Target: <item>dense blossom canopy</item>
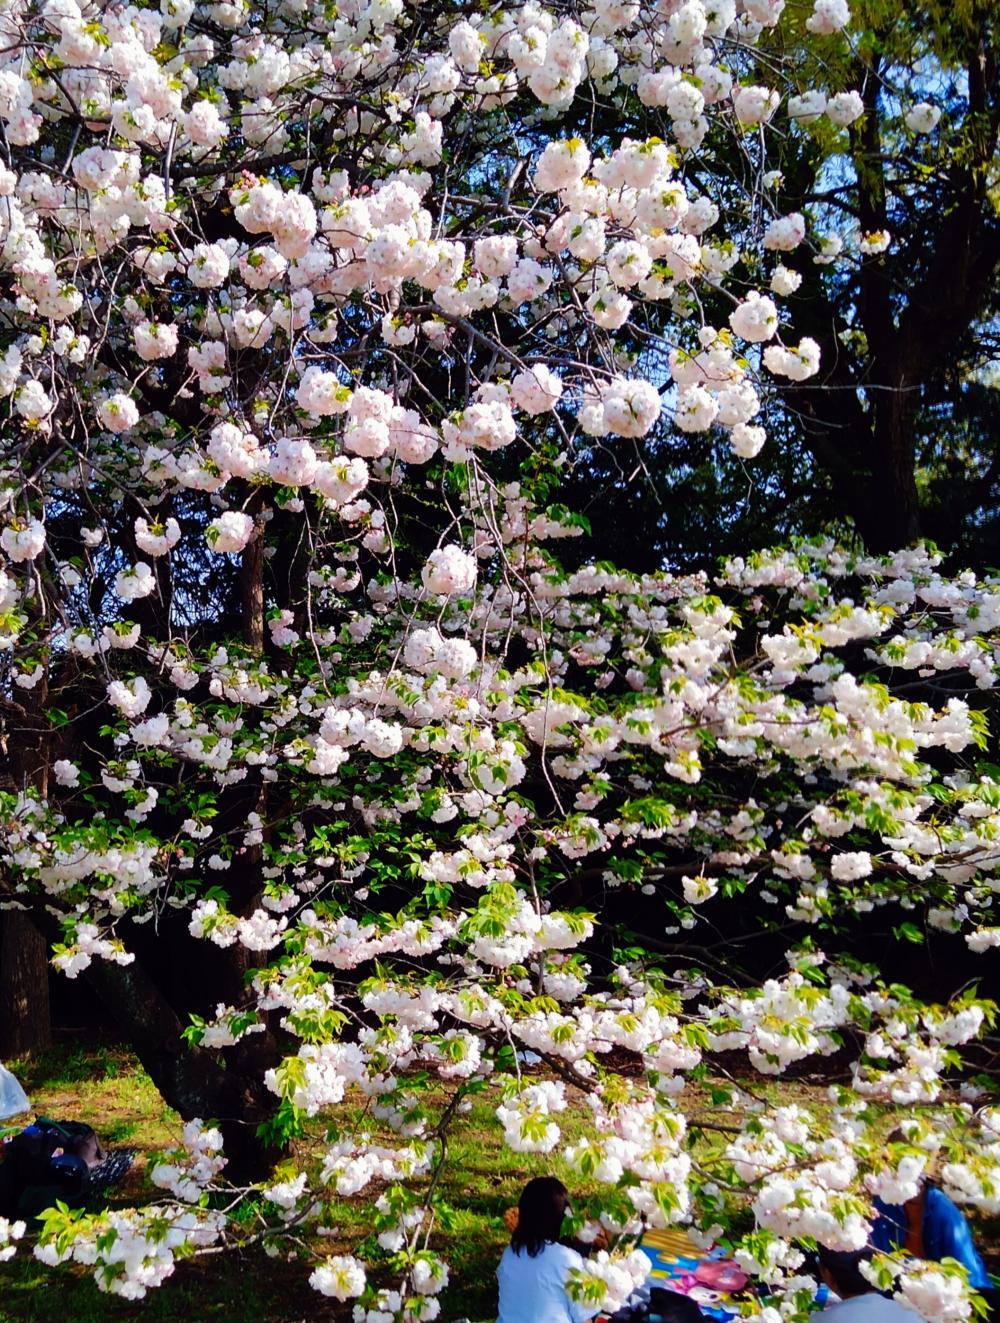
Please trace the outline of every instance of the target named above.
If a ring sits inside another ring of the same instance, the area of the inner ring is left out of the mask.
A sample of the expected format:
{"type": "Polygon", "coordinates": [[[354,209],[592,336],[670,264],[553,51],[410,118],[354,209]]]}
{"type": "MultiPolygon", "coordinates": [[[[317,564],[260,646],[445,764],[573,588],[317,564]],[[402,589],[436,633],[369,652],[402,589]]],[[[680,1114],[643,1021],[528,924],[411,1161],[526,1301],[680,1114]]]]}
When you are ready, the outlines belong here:
{"type": "MultiPolygon", "coordinates": [[[[584,1237],[609,1228],[614,1247],[591,1258],[577,1288],[612,1305],[626,1298],[646,1262],[629,1249],[643,1224],[743,1234],[738,1257],[774,1287],[766,1323],[808,1310],[801,1240],[847,1250],[865,1243],[872,1196],[903,1200],[933,1161],[954,1198],[999,1212],[1000,1113],[942,1079],[991,1014],[973,995],[932,1006],[820,944],[844,917],[899,904],[982,952],[1000,943],[991,908],[999,863],[1000,785],[976,766],[1000,655],[1000,583],[946,574],[929,548],[875,559],[822,542],[731,561],[714,574],[630,576],[599,560],[563,569],[553,546],[585,529],[557,500],[560,471],[585,449],[647,436],[665,412],[683,432],[723,431],[743,461],[762,451],[769,381],[803,382],[821,371],[817,343],[794,334],[797,264],[878,261],[891,234],[826,235],[777,206],[769,134],[819,131],[831,154],[866,108],[856,87],[797,83],[796,56],[852,40],[846,0],[629,0],[481,5],[383,0],[122,4],[7,0],[0,14],[2,397],[0,620],[5,708],[13,730],[47,719],[42,753],[1,800],[0,897],[48,924],[58,970],[112,980],[142,1052],[156,988],[139,977],[149,949],[182,936],[214,955],[233,995],[186,1028],[182,1087],[158,1057],[149,1069],[186,1121],[182,1146],[151,1173],[164,1198],[147,1208],[49,1221],[35,1255],[92,1264],[101,1287],[135,1299],[170,1275],[176,1253],[246,1236],[220,1199],[231,1136],[260,1123],[262,1145],[312,1137],[257,1188],[269,1245],[334,1226],[337,1200],[370,1191],[382,1261],[318,1254],[309,1281],[366,1320],[433,1320],[449,1269],[429,1245],[446,1127],[471,1093],[492,1079],[505,1142],[541,1154],[560,1143],[560,1116],[583,1091],[592,1117],[570,1160],[605,1191],[582,1216],[584,1237]],[[712,1123],[691,1111],[684,1087],[708,1054],[737,1050],[762,1075],[853,1045],[852,1079],[822,1110],[772,1105],[736,1084],[712,1123]],[[783,972],[757,986],[691,948],[708,912],[735,899],[796,929],[783,972]],[[655,956],[617,950],[609,915],[625,890],[661,906],[655,956]],[[348,1093],[368,1098],[367,1122],[312,1141],[348,1093]],[[885,1149],[883,1119],[892,1105],[908,1108],[906,1136],[885,1149]],[[734,141],[746,173],[738,185],[712,163],[734,141]],[[614,1051],[640,1066],[628,1079],[601,1064],[614,1051]],[[242,1114],[226,1087],[246,1079],[242,1114]]],[[[929,1320],[969,1316],[962,1279],[947,1267],[886,1265],[907,1303],[929,1320]]],[[[934,133],[939,111],[926,101],[899,107],[909,133],[934,133]]],[[[0,1221],[0,1259],[25,1229],[0,1221]]]]}

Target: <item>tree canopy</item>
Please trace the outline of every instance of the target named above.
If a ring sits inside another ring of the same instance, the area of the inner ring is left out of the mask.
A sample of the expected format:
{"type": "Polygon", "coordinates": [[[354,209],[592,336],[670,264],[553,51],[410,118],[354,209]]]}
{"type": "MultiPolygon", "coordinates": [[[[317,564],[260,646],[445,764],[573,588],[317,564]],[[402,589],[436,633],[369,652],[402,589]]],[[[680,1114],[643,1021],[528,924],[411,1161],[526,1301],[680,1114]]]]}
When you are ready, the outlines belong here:
{"type": "MultiPolygon", "coordinates": [[[[586,1095],[590,1119],[570,1158],[602,1191],[575,1211],[582,1234],[612,1233],[573,1288],[613,1309],[646,1270],[633,1245],[643,1227],[682,1223],[707,1240],[724,1233],[774,1295],[759,1317],[804,1318],[813,1299],[802,1250],[864,1245],[874,1196],[904,1200],[933,1163],[954,1198],[996,1212],[1000,1116],[971,1076],[995,1007],[970,986],[912,987],[862,957],[866,928],[905,950],[936,929],[979,958],[995,948],[1000,774],[988,760],[1000,647],[1000,584],[979,555],[967,569],[917,540],[947,493],[960,547],[987,546],[995,477],[989,363],[997,262],[995,21],[991,6],[960,6],[940,25],[843,0],[550,4],[164,0],[159,6],[14,2],[4,11],[2,204],[0,698],[11,777],[0,797],[0,903],[42,933],[60,974],[88,979],[185,1127],[182,1146],[151,1173],[158,1197],[134,1210],[47,1214],[35,1256],[88,1264],[101,1288],[135,1299],[170,1276],[177,1255],[239,1244],[296,1245],[318,1292],[356,1304],[357,1323],[434,1319],[449,1270],[432,1239],[449,1126],[469,1096],[492,1089],[498,1129],[516,1152],[551,1152],[565,1111],[586,1095]],[[823,1110],[768,1103],[748,1080],[843,1050],[851,1070],[823,1110]],[[379,1250],[367,1258],[323,1251],[339,1200],[370,1194],[379,1250]],[[782,547],[740,546],[739,484],[758,484],[782,547]],[[689,1089],[728,1051],[745,1071],[707,1116],[689,1089]],[[734,926],[777,941],[780,961],[763,969],[734,926]],[[906,1108],[903,1135],[885,1145],[885,1118],[906,1108]],[[344,1097],[365,1099],[362,1123],[342,1119],[344,1097]]],[[[927,1319],[966,1319],[972,1306],[961,1269],[882,1257],[879,1276],[927,1319]]],[[[0,1219],[0,1256],[24,1232],[0,1219]]]]}

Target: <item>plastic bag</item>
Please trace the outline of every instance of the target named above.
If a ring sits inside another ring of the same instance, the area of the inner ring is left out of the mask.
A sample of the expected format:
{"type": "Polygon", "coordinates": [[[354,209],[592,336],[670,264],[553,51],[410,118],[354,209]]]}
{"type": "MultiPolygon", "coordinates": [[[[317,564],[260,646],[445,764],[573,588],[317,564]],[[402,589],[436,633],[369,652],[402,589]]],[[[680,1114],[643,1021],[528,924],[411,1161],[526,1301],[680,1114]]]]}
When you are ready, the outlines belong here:
{"type": "Polygon", "coordinates": [[[21,1086],[13,1074],[0,1063],[0,1121],[17,1116],[30,1110],[30,1101],[21,1086]]]}

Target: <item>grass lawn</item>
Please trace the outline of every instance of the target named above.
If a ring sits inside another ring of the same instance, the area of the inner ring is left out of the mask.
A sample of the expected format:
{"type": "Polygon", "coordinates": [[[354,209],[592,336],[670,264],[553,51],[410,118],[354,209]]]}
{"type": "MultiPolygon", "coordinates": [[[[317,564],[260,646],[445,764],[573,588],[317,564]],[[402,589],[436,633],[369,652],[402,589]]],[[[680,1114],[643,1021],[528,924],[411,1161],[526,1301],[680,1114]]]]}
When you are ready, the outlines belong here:
{"type": "MultiPolygon", "coordinates": [[[[100,1293],[86,1271],[76,1266],[48,1269],[23,1248],[0,1269],[0,1323],[118,1323],[139,1319],[150,1323],[350,1323],[350,1308],[316,1294],[307,1284],[308,1268],[304,1262],[269,1258],[261,1252],[209,1256],[179,1263],[171,1280],[140,1302],[131,1303],[100,1293]]],[[[508,1236],[501,1217],[530,1176],[552,1173],[562,1176],[580,1197],[589,1193],[568,1171],[558,1155],[517,1154],[504,1147],[493,1111],[498,1100],[488,1093],[477,1098],[470,1112],[458,1118],[449,1136],[448,1157],[440,1192],[455,1211],[455,1230],[434,1240],[449,1262],[452,1283],[442,1295],[441,1323],[466,1318],[477,1321],[495,1318],[495,1266],[508,1236]]],[[[61,1045],[38,1057],[12,1064],[30,1097],[36,1114],[88,1121],[107,1145],[130,1145],[140,1153],[126,1180],[113,1192],[115,1204],[142,1204],[154,1193],[146,1174],[158,1151],[178,1143],[181,1121],[164,1103],[138,1062],[127,1050],[109,1044],[85,1050],[61,1045]]],[[[373,1196],[370,1190],[338,1205],[338,1236],[322,1241],[322,1252],[356,1252],[364,1256],[371,1231],[366,1212],[373,1196]]],[[[784,1101],[822,1105],[823,1089],[812,1083],[768,1081],[762,1090],[784,1101]]],[[[990,1269],[1000,1269],[1000,1227],[981,1226],[990,1269]]],[[[571,1141],[587,1122],[581,1098],[578,1107],[559,1118],[564,1137],[571,1141]]],[[[347,1127],[359,1109],[348,1102],[333,1120],[347,1127]]]]}
{"type": "MultiPolygon", "coordinates": [[[[169,1283],[133,1304],[99,1292],[88,1273],[76,1266],[48,1269],[23,1249],[0,1269],[0,1323],[114,1323],[141,1318],[146,1323],[335,1323],[348,1323],[351,1309],[317,1294],[307,1284],[308,1268],[301,1262],[288,1262],[257,1253],[213,1256],[179,1263],[169,1283]]],[[[494,1268],[508,1236],[501,1217],[531,1176],[555,1172],[569,1180],[569,1172],[557,1155],[515,1154],[503,1146],[493,1111],[498,1100],[486,1098],[457,1120],[449,1136],[448,1160],[440,1191],[456,1211],[456,1230],[441,1242],[451,1269],[451,1285],[442,1295],[442,1323],[464,1317],[483,1321],[495,1316],[494,1268]]],[[[130,1174],[113,1193],[112,1204],[142,1204],[153,1191],[146,1174],[158,1151],[178,1143],[181,1124],[133,1056],[127,1050],[105,1045],[89,1051],[59,1046],[37,1057],[11,1064],[39,1115],[88,1121],[108,1146],[129,1145],[141,1151],[130,1174]]],[[[368,1190],[361,1197],[340,1202],[339,1237],[322,1242],[324,1252],[361,1251],[370,1229],[365,1213],[372,1196],[368,1190]]],[[[561,1130],[570,1139],[582,1129],[584,1118],[567,1113],[561,1130]]]]}

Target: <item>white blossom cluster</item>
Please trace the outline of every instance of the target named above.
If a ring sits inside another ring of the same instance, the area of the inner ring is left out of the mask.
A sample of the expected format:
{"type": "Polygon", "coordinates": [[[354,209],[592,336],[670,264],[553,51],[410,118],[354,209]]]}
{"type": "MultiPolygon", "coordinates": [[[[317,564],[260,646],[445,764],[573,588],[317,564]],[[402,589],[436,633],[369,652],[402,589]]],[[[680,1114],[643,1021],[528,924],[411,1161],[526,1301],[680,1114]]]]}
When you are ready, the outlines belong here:
{"type": "Polygon", "coordinates": [[[17,1249],[15,1242],[25,1236],[26,1226],[24,1220],[10,1220],[6,1218],[0,1218],[0,1263],[12,1259],[17,1249]]]}
{"type": "MultiPolygon", "coordinates": [[[[755,54],[784,19],[782,0],[428,8],[384,0],[131,4],[12,0],[0,17],[0,114],[9,151],[0,170],[0,272],[6,319],[0,367],[0,644],[14,697],[48,695],[59,726],[49,775],[0,791],[0,906],[46,906],[64,925],[52,963],[67,975],[141,959],[126,922],[177,927],[207,955],[251,966],[246,989],[186,1032],[206,1071],[254,1055],[258,1093],[292,1131],[362,1099],[366,1121],[256,1186],[272,1251],[300,1228],[324,1232],[335,1199],[370,1200],[382,1263],[337,1253],[317,1260],[309,1282],[365,1323],[435,1319],[449,1268],[427,1245],[449,1119],[487,1088],[505,1143],[517,1153],[553,1153],[581,1091],[589,1109],[567,1158],[597,1193],[590,1216],[622,1243],[591,1258],[574,1288],[613,1311],[646,1272],[629,1244],[642,1225],[688,1224],[706,1245],[748,1205],[757,1225],[738,1253],[795,1308],[800,1236],[845,1249],[861,1243],[873,1196],[904,1198],[939,1147],[945,1188],[971,1206],[997,1211],[1000,1129],[992,1112],[952,1102],[950,1060],[989,1020],[976,997],[928,1007],[818,948],[828,922],[893,906],[980,954],[999,944],[1000,786],[974,762],[988,735],[981,702],[1000,672],[1000,582],[942,569],[923,547],[878,559],[819,542],[730,561],[717,575],[627,574],[583,557],[564,572],[555,549],[584,528],[540,483],[595,447],[647,446],[664,426],[722,439],[743,462],[762,452],[767,394],[821,372],[818,343],[793,331],[802,264],[881,260],[890,233],[827,234],[814,207],[780,208],[767,157],[772,133],[840,142],[867,111],[861,91],[755,54]],[[847,1034],[862,1043],[849,1088],[822,1117],[735,1094],[711,1181],[691,1161],[686,1083],[708,1052],[736,1051],[766,1077],[835,1050],[847,1034]],[[762,986],[692,969],[686,944],[739,894],[811,936],[762,986]],[[625,962],[598,983],[591,973],[604,896],[663,902],[663,968],[625,962]],[[879,1164],[862,1113],[866,1103],[924,1109],[940,1122],[937,1148],[922,1134],[879,1164]],[[741,201],[688,165],[723,137],[743,144],[771,182],[741,201]],[[582,138],[576,96],[634,110],[641,135],[582,138]],[[412,1077],[427,1075],[447,1100],[441,1113],[412,1077]],[[55,707],[63,684],[87,699],[71,712],[55,707]],[[624,1052],[640,1067],[632,1080],[606,1067],[624,1052]]],[[[238,1231],[201,1202],[226,1181],[223,1126],[194,1120],[151,1173],[163,1203],[46,1225],[36,1256],[88,1265],[102,1288],[135,1300],[171,1274],[177,1253],[219,1248],[238,1231]]],[[[903,1276],[899,1297],[925,1318],[964,1318],[965,1296],[947,1273],[903,1276]]],[[[814,0],[803,26],[820,51],[848,49],[846,0],[814,0]]],[[[939,107],[901,101],[901,132],[935,141],[939,107]]],[[[0,1222],[0,1258],[10,1257],[21,1224],[0,1222]]]]}
{"type": "MultiPolygon", "coordinates": [[[[247,7],[209,6],[226,39],[202,33],[191,8],[117,10],[16,5],[7,19],[14,37],[5,60],[4,129],[14,149],[30,147],[77,118],[83,101],[90,119],[61,176],[7,167],[0,185],[10,213],[2,268],[17,278],[19,317],[50,319],[58,333],[47,342],[28,332],[7,348],[1,385],[23,427],[58,430],[71,398],[85,398],[91,424],[132,447],[149,486],[217,495],[237,478],[313,489],[350,521],[372,513],[360,496],[380,459],[424,465],[440,447],[454,460],[507,446],[518,438],[518,414],[531,419],[571,400],[587,435],[643,436],[661,415],[660,391],[649,380],[591,371],[575,380],[543,362],[523,364],[504,381],[484,382],[458,416],[440,425],[378,387],[354,387],[314,355],[290,356],[291,379],[280,407],[297,415],[295,427],[237,414],[222,404],[239,351],[283,348],[304,331],[317,349],[336,342],[339,306],[359,290],[376,300],[378,333],[390,346],[442,345],[464,320],[497,306],[589,336],[622,328],[637,298],[681,310],[684,286],[720,281],[739,258],[733,246],[705,238],[721,218],[717,203],[689,192],[677,165],[685,152],[699,148],[715,119],[746,132],[770,121],[782,99],[776,88],[736,84],[719,57],[728,40],[748,48],[780,20],[782,5],[757,4],[758,14],[689,0],[673,14],[644,16],[641,5],[601,5],[569,19],[537,3],[423,26],[400,5],[359,5],[351,19],[291,9],[272,32],[254,30],[247,7]],[[529,180],[543,207],[539,228],[505,215],[509,228],[436,235],[432,201],[447,115],[501,110],[524,92],[557,119],[586,81],[604,94],[633,89],[642,105],[665,109],[671,140],[630,141],[596,157],[581,139],[551,136],[529,180]],[[212,424],[201,438],[180,444],[126,372],[85,392],[94,327],[84,330],[85,284],[55,279],[66,243],[101,261],[124,259],[133,289],[111,334],[158,379],[184,361],[212,424]],[[329,94],[317,116],[317,135],[356,152],[377,186],[358,189],[345,169],[303,171],[294,188],[276,178],[305,82],[329,94]],[[233,210],[233,234],[193,243],[180,217],[221,192],[233,210]],[[18,63],[21,34],[28,50],[51,51],[64,73],[58,84],[18,63]],[[167,284],[183,283],[188,297],[168,313],[152,305],[167,284]],[[411,310],[401,298],[404,282],[416,283],[424,300],[411,310]],[[53,390],[46,360],[57,366],[64,390],[53,390]],[[342,419],[336,446],[325,419],[342,419]],[[235,137],[251,147],[249,159],[232,148],[235,137]],[[343,99],[369,99],[344,112],[343,99]]],[[[759,450],[756,397],[746,369],[731,357],[723,399],[697,382],[685,387],[674,411],[679,427],[701,430],[718,421],[740,455],[759,450]]],[[[763,360],[770,371],[800,379],[818,368],[813,346],[780,344],[778,311],[768,294],[751,290],[729,322],[750,343],[774,340],[763,360]]],[[[813,90],[787,100],[791,120],[825,117],[844,129],[863,111],[858,92],[813,90]]],[[[207,546],[219,554],[240,552],[252,535],[253,517],[226,507],[206,527],[207,546]]],[[[11,516],[0,536],[12,562],[34,561],[44,550],[45,521],[11,516]]],[[[138,550],[158,559],[178,547],[180,524],[144,514],[135,519],[138,550]]],[[[126,602],[157,592],[152,566],[140,561],[117,572],[116,590],[126,602]]],[[[850,20],[846,4],[824,4],[806,26],[819,37],[839,33],[850,20]]],[[[778,215],[764,244],[787,252],[806,235],[778,215]]],[[[935,108],[922,103],[907,114],[915,131],[930,131],[935,108]]],[[[65,471],[67,486],[86,479],[65,471]]],[[[717,333],[701,326],[702,344],[717,333]]]]}
{"type": "Polygon", "coordinates": [[[84,1215],[71,1220],[70,1215],[49,1213],[34,1249],[34,1257],[44,1264],[53,1265],[73,1261],[92,1269],[97,1288],[127,1300],[143,1300],[148,1290],[160,1286],[175,1271],[177,1254],[213,1246],[222,1234],[226,1220],[224,1214],[204,1208],[193,1209],[155,1205],[142,1209],[111,1209],[101,1213],[84,1215]]]}
{"type": "Polygon", "coordinates": [[[226,1165],[226,1159],[221,1153],[223,1142],[221,1132],[215,1127],[205,1128],[199,1117],[184,1125],[181,1147],[163,1156],[169,1160],[158,1162],[149,1175],[153,1183],[188,1203],[197,1203],[203,1192],[226,1165]]]}

